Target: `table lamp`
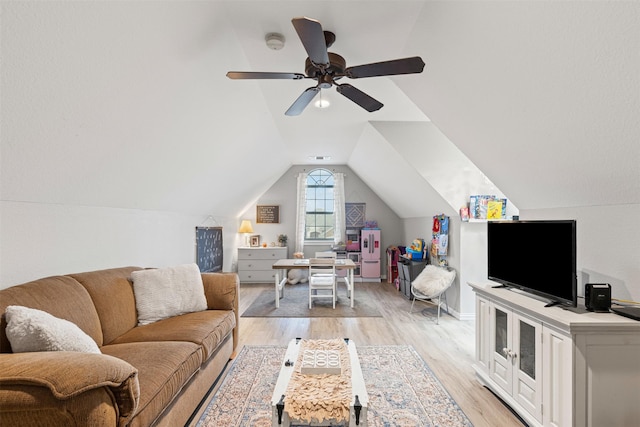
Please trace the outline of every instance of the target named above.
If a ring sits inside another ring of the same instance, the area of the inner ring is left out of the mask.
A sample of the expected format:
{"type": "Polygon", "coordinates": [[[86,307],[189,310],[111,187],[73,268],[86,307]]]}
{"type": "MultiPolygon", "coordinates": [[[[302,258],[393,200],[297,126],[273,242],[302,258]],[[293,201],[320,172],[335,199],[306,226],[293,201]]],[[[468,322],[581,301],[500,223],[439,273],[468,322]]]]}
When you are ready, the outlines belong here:
{"type": "Polygon", "coordinates": [[[249,241],[249,233],[253,233],[253,229],[250,220],[242,220],[241,224],[238,231],[240,233],[244,233],[245,235],[245,245],[246,247],[250,246],[249,241]]]}

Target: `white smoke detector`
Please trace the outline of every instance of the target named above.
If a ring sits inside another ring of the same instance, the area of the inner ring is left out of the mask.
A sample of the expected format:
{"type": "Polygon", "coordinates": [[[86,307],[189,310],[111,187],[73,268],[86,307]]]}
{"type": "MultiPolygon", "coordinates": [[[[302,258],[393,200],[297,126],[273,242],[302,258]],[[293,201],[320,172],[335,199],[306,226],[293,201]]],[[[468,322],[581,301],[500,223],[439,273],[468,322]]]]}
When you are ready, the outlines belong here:
{"type": "Polygon", "coordinates": [[[275,50],[279,50],[283,48],[285,43],[285,39],[283,35],[279,33],[268,33],[265,37],[266,44],[270,49],[275,50]]]}

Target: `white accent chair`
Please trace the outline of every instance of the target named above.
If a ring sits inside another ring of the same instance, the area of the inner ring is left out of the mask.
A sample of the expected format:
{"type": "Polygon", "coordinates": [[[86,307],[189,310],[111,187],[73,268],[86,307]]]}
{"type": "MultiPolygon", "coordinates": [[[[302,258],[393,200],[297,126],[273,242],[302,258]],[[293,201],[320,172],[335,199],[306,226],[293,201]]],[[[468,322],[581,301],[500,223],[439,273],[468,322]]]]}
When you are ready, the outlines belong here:
{"type": "Polygon", "coordinates": [[[309,308],[312,308],[313,299],[322,298],[332,298],[334,310],[337,298],[336,287],[335,260],[332,258],[311,258],[309,261],[309,276],[308,280],[309,286],[309,308]]]}
{"type": "Polygon", "coordinates": [[[446,298],[446,292],[453,283],[457,273],[450,267],[441,267],[428,264],[420,274],[412,281],[411,286],[412,302],[410,312],[412,312],[415,301],[418,300],[435,305],[437,305],[437,313],[436,324],[439,324],[439,320],[443,296],[447,313],[449,313],[448,304],[446,298]],[[433,301],[437,298],[437,303],[433,301]]]}

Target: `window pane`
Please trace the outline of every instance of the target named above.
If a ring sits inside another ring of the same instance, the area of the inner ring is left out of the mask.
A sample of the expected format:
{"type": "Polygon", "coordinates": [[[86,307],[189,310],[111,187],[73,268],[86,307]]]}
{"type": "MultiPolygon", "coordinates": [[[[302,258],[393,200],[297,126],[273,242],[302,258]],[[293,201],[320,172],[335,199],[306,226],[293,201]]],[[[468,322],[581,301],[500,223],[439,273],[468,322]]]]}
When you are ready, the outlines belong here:
{"type": "Polygon", "coordinates": [[[307,187],[306,191],[306,195],[307,199],[316,199],[316,188],[314,187],[307,187]]]}
{"type": "Polygon", "coordinates": [[[333,214],[334,210],[334,190],[333,192],[334,179],[333,174],[329,171],[325,169],[317,169],[310,172],[307,178],[307,184],[306,195],[307,199],[306,206],[305,239],[332,239],[334,234],[334,218],[333,214]]]}

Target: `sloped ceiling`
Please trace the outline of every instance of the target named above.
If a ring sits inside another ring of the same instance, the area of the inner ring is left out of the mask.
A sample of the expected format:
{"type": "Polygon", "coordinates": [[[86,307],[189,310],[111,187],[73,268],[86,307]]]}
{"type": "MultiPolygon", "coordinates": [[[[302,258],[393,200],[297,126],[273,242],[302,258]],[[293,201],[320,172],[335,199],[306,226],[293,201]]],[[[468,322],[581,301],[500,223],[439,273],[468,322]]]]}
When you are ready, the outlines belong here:
{"type": "MultiPolygon", "coordinates": [[[[640,78],[640,4],[635,2],[441,1],[188,1],[42,2],[5,2],[1,3],[1,198],[12,201],[129,208],[236,216],[267,189],[293,164],[311,164],[307,156],[330,155],[332,164],[347,164],[403,217],[422,216],[415,203],[406,203],[416,193],[398,194],[399,186],[380,185],[380,176],[402,174],[428,183],[422,190],[431,201],[444,197],[418,170],[411,146],[399,148],[403,122],[432,122],[438,131],[520,208],[640,203],[640,78]],[[379,112],[368,113],[332,90],[325,92],[333,105],[324,111],[310,107],[299,117],[285,117],[284,112],[311,81],[231,81],[224,76],[228,70],[303,72],[305,53],[289,21],[296,16],[311,16],[338,35],[332,50],[341,54],[352,65],[416,55],[422,56],[427,65],[423,74],[354,80],[353,85],[386,104],[379,112]],[[278,52],[266,48],[263,35],[274,30],[285,34],[286,47],[278,52]],[[394,144],[379,131],[385,122],[394,122],[394,144]]],[[[419,146],[421,141],[407,125],[407,139],[419,146]]]]}
{"type": "Polygon", "coordinates": [[[397,84],[462,152],[467,156],[521,209],[624,204],[640,202],[640,63],[640,3],[595,1],[587,2],[493,2],[427,2],[412,31],[407,47],[428,59],[429,69],[423,84],[417,87],[398,80],[397,84]]]}

